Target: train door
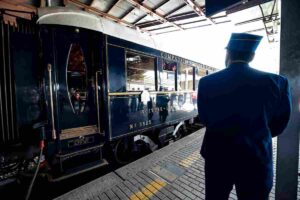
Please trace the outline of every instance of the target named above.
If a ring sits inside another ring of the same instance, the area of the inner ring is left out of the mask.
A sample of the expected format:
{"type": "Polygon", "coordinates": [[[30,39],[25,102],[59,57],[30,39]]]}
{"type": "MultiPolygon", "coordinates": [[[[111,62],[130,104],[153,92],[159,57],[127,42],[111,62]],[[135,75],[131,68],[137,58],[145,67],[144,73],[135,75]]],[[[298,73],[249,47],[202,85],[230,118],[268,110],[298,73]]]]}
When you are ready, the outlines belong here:
{"type": "MultiPolygon", "coordinates": [[[[52,26],[47,26],[41,27],[44,63],[47,67],[45,74],[46,80],[46,94],[48,101],[49,115],[53,140],[57,136],[60,145],[59,150],[62,154],[71,152],[73,157],[74,152],[79,152],[81,156],[86,154],[81,152],[87,149],[98,148],[101,150],[101,143],[104,139],[100,133],[100,112],[99,105],[101,102],[101,90],[98,76],[101,66],[101,48],[102,34],[97,32],[73,27],[52,26]]],[[[87,158],[85,155],[84,159],[86,162],[87,158]]]]}

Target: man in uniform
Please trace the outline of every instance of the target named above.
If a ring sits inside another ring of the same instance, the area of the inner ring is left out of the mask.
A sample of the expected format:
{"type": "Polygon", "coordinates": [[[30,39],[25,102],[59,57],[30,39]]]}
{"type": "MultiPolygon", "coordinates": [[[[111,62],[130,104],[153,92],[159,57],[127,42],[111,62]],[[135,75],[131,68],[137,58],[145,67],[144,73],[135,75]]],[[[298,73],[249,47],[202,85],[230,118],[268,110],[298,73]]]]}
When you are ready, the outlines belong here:
{"type": "Polygon", "coordinates": [[[200,79],[198,90],[198,108],[200,121],[206,126],[206,129],[201,150],[201,154],[205,160],[205,176],[206,200],[219,200],[228,199],[230,192],[235,184],[237,195],[239,200],[267,200],[272,187],[273,176],[272,159],[272,138],[282,133],[288,123],[291,110],[291,100],[288,82],[286,78],[282,76],[256,70],[250,67],[248,63],[253,60],[255,51],[262,38],[261,36],[243,33],[233,33],[227,46],[226,65],[226,69],[220,71],[200,79]]]}

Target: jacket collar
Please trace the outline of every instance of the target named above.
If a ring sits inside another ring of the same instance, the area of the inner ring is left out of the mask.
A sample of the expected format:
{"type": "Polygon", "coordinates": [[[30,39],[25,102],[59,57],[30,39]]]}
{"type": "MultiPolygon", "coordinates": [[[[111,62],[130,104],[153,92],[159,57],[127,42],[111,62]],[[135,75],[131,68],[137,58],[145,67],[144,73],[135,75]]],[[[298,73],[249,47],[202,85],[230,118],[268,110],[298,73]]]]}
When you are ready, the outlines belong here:
{"type": "Polygon", "coordinates": [[[245,67],[249,67],[249,63],[246,62],[241,60],[242,61],[238,60],[236,61],[234,61],[229,64],[227,68],[236,68],[245,67]]]}

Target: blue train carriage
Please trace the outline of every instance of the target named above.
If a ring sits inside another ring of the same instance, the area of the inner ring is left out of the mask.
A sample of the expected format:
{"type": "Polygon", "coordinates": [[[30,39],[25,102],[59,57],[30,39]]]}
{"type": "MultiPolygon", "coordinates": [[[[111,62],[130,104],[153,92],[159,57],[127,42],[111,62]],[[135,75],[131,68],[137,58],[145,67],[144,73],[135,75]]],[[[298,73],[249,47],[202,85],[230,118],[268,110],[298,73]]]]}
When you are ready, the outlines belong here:
{"type": "Polygon", "coordinates": [[[145,145],[152,150],[167,143],[171,139],[181,138],[182,130],[186,124],[193,123],[193,119],[197,116],[197,97],[196,92],[199,79],[205,75],[214,72],[216,69],[156,49],[107,35],[107,80],[108,112],[109,120],[107,134],[108,140],[117,142],[113,146],[116,159],[120,162],[126,162],[129,154],[133,149],[138,151],[139,146],[145,145]],[[127,144],[130,139],[131,141],[132,146],[127,144]],[[136,143],[140,144],[137,147],[136,143]]]}
{"type": "MultiPolygon", "coordinates": [[[[18,29],[8,26],[0,26],[4,28],[6,44],[2,46],[12,62],[7,62],[3,69],[9,74],[3,80],[8,82],[1,85],[1,91],[11,91],[11,96],[1,96],[2,101],[1,108],[7,104],[6,108],[12,108],[10,118],[5,118],[1,115],[1,121],[11,120],[7,122],[11,131],[2,132],[1,143],[2,147],[20,142],[27,147],[33,146],[36,141],[45,141],[45,147],[41,161],[45,161],[41,171],[49,175],[51,180],[56,181],[108,164],[106,159],[110,158],[119,163],[126,163],[135,155],[144,150],[151,151],[164,144],[171,138],[178,137],[178,129],[197,116],[196,99],[195,91],[200,77],[215,71],[215,69],[180,57],[157,50],[157,46],[152,39],[133,30],[84,12],[69,10],[65,8],[46,8],[39,11],[38,27],[21,20],[18,29]]],[[[5,123],[1,123],[1,130],[5,128],[5,123]]]]}

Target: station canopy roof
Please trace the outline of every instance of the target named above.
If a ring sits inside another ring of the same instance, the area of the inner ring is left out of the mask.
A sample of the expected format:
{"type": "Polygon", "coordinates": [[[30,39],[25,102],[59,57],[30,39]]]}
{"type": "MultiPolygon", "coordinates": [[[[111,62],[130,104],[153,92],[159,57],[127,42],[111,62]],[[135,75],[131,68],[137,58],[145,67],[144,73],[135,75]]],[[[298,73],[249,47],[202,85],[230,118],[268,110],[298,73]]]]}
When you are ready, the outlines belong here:
{"type": "Polygon", "coordinates": [[[153,35],[162,34],[177,31],[181,31],[226,23],[232,23],[236,26],[241,26],[241,32],[253,32],[265,30],[270,42],[274,42],[276,37],[277,31],[280,24],[280,18],[278,8],[278,1],[274,0],[245,0],[229,8],[210,17],[206,17],[205,12],[206,14],[205,0],[40,0],[0,0],[0,7],[10,9],[37,12],[37,8],[49,6],[60,6],[69,7],[86,11],[108,19],[125,26],[153,35]]]}

